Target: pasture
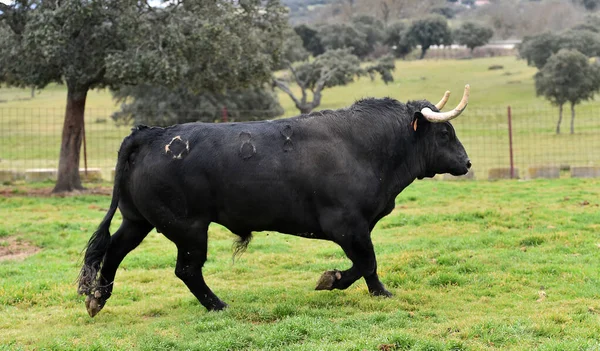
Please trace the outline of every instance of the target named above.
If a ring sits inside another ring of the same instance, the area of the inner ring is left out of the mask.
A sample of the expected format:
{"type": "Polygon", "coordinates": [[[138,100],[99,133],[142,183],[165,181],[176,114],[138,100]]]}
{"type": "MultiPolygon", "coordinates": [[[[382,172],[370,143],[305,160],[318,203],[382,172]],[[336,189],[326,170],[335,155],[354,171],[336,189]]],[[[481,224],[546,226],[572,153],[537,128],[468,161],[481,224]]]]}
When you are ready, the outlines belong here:
{"type": "MultiPolygon", "coordinates": [[[[214,224],[209,231],[209,259],[205,267],[207,284],[230,306],[224,312],[208,313],[174,275],[176,247],[155,231],[125,259],[117,274],[113,296],[94,320],[86,314],[82,297],[76,294],[75,280],[81,259],[81,251],[109,205],[110,199],[107,195],[86,195],[70,197],[31,197],[24,194],[32,188],[6,187],[0,201],[0,242],[3,247],[27,243],[40,249],[25,259],[0,261],[0,350],[20,350],[387,350],[599,350],[600,342],[600,180],[562,179],[526,181],[466,182],[417,181],[398,196],[395,211],[378,224],[372,235],[378,259],[381,280],[395,296],[389,299],[370,297],[363,279],[344,291],[313,291],[316,282],[323,270],[349,268],[349,262],[339,247],[330,243],[271,233],[257,233],[245,254],[232,263],[232,233],[214,224]]],[[[120,221],[116,216],[111,231],[116,229],[120,221]]]]}
{"type": "MultiPolygon", "coordinates": [[[[455,106],[461,97],[464,84],[469,82],[472,86],[470,103],[464,115],[453,122],[460,138],[472,159],[477,179],[486,179],[489,168],[509,166],[507,104],[513,107],[515,162],[523,174],[528,166],[546,164],[580,166],[595,165],[600,158],[600,124],[598,103],[593,101],[578,105],[575,125],[576,135],[568,134],[569,113],[566,107],[562,135],[557,136],[554,131],[559,110],[535,95],[533,76],[536,70],[513,57],[493,57],[483,59],[453,60],[396,61],[395,81],[387,86],[380,80],[371,81],[367,76],[349,85],[324,90],[323,104],[316,110],[342,108],[361,98],[390,96],[404,102],[411,99],[427,99],[437,103],[447,88],[453,92],[446,110],[455,106]],[[489,70],[494,65],[504,67],[499,70],[489,70]]],[[[64,87],[52,86],[37,94],[33,100],[14,100],[28,98],[30,90],[0,89],[0,100],[8,100],[0,105],[0,169],[14,169],[22,171],[29,168],[57,167],[66,96],[64,87]]],[[[110,170],[114,167],[116,152],[123,138],[131,129],[127,126],[116,127],[110,116],[118,107],[107,90],[89,92],[86,110],[87,155],[89,167],[103,168],[105,179],[110,179],[110,170]]],[[[299,114],[290,98],[278,90],[279,99],[285,110],[285,117],[299,114]]]]}

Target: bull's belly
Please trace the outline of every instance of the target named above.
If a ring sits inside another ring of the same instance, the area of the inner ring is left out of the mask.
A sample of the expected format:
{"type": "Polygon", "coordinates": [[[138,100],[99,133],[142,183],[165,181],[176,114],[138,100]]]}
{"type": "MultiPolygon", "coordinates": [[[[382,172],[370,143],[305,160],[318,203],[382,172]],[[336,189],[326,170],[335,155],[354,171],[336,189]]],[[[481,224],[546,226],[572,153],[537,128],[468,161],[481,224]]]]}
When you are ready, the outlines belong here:
{"type": "Polygon", "coordinates": [[[261,199],[264,201],[253,201],[253,199],[239,199],[235,201],[225,202],[217,209],[215,218],[212,220],[226,227],[235,233],[245,233],[255,231],[276,231],[282,233],[297,235],[307,233],[321,232],[318,215],[310,206],[300,203],[292,203],[272,198],[270,199],[261,199]]]}

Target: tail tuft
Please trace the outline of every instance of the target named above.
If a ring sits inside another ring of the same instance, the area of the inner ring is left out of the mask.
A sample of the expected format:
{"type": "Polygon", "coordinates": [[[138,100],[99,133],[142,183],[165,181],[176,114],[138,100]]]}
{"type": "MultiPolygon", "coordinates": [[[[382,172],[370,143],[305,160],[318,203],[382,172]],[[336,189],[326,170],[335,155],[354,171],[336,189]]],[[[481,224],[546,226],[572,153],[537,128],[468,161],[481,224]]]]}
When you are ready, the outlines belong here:
{"type": "Polygon", "coordinates": [[[111,208],[102,222],[96,231],[89,240],[85,250],[84,262],[78,277],[78,294],[90,294],[95,287],[99,272],[106,253],[110,244],[111,238],[109,231],[110,222],[117,208],[111,208]]]}
{"type": "Polygon", "coordinates": [[[242,234],[238,234],[239,238],[234,242],[233,247],[234,251],[233,254],[232,261],[235,261],[236,256],[237,257],[239,258],[246,250],[249,244],[252,239],[252,233],[242,234]]]}

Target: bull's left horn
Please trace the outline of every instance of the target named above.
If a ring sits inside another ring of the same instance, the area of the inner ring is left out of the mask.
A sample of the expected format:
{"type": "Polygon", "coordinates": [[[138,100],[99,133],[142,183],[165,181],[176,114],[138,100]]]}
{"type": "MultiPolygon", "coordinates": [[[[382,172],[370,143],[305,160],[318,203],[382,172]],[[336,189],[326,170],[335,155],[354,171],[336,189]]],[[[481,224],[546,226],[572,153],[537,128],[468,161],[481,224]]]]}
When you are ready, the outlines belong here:
{"type": "Polygon", "coordinates": [[[438,110],[441,111],[447,102],[449,98],[450,94],[450,91],[446,91],[442,99],[435,105],[438,110]]]}
{"type": "Polygon", "coordinates": [[[428,108],[424,108],[420,111],[426,119],[430,122],[435,123],[445,122],[455,118],[459,116],[463,112],[467,105],[470,91],[470,84],[466,84],[464,91],[463,96],[458,106],[454,109],[450,111],[442,113],[443,112],[435,112],[428,108]]]}

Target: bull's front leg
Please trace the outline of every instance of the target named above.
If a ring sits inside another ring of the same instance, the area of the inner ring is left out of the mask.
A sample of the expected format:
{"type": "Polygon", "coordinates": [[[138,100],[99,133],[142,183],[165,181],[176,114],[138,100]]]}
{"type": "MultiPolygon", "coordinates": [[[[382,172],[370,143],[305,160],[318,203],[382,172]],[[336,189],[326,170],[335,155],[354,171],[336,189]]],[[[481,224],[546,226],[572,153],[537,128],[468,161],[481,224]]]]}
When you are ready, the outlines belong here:
{"type": "MultiPolygon", "coordinates": [[[[345,271],[333,270],[324,272],[317,283],[316,290],[346,289],[357,280],[364,276],[370,293],[375,296],[381,296],[390,297],[393,295],[386,290],[383,284],[379,279],[377,272],[377,264],[368,226],[366,226],[360,231],[355,230],[364,226],[353,226],[351,232],[342,233],[338,231],[332,233],[332,239],[341,246],[344,251],[353,264],[351,268],[345,271]]],[[[344,228],[349,229],[348,226],[339,226],[338,228],[344,228]]]]}

